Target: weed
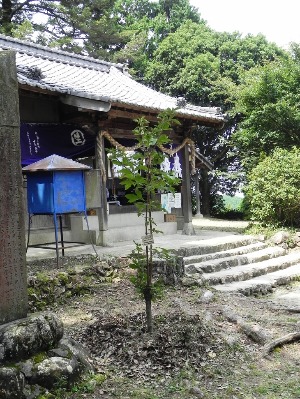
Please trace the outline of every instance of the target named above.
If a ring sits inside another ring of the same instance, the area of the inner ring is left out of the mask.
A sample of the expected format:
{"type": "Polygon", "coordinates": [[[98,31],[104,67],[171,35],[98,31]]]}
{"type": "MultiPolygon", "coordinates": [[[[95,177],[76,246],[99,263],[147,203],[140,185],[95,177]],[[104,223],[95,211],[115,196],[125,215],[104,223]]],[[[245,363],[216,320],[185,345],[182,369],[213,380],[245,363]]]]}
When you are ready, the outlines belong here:
{"type": "Polygon", "coordinates": [[[49,357],[47,356],[46,352],[40,352],[36,354],[35,355],[32,359],[35,365],[36,364],[40,363],[47,358],[49,357]]]}

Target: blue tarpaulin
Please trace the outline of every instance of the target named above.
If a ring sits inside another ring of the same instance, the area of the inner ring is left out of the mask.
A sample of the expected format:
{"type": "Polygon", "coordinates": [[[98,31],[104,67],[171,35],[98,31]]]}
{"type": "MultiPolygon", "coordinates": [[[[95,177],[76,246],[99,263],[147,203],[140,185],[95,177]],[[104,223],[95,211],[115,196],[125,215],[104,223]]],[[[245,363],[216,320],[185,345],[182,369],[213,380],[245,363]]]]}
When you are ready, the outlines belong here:
{"type": "Polygon", "coordinates": [[[22,165],[28,165],[51,155],[56,154],[68,158],[72,158],[91,153],[95,146],[96,136],[78,126],[69,124],[41,124],[21,123],[21,161],[22,165]]]}

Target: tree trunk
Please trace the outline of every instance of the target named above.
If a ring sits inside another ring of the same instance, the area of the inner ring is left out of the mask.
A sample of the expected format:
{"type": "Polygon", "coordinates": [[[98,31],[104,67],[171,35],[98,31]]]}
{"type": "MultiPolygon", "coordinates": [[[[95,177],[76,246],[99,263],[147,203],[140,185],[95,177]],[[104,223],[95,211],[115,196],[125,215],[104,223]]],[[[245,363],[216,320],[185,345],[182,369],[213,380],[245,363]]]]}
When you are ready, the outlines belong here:
{"type": "Polygon", "coordinates": [[[144,290],[144,296],[146,307],[146,314],[147,328],[147,332],[151,334],[153,332],[152,315],[152,298],[151,287],[147,286],[144,290]]]}
{"type": "Polygon", "coordinates": [[[201,212],[203,216],[208,217],[210,216],[210,190],[209,186],[208,173],[206,169],[202,169],[201,172],[200,188],[201,194],[201,212]]]}
{"type": "Polygon", "coordinates": [[[273,341],[266,345],[265,346],[263,352],[263,356],[267,356],[268,355],[278,347],[280,347],[286,344],[292,343],[300,340],[300,332],[297,331],[297,332],[290,333],[273,341]]]}
{"type": "Polygon", "coordinates": [[[11,35],[12,31],[12,26],[11,22],[12,14],[12,1],[10,0],[3,0],[2,3],[2,18],[0,21],[0,25],[1,27],[1,24],[4,29],[5,34],[10,35],[11,35]]]}

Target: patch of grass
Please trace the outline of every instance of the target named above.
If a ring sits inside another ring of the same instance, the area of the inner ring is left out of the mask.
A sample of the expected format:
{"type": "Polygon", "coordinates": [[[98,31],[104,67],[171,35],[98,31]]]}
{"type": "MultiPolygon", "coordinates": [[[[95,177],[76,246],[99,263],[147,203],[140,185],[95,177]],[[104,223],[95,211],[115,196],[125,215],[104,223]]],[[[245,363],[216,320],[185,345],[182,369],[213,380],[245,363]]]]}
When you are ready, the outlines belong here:
{"type": "Polygon", "coordinates": [[[71,399],[75,397],[75,393],[77,397],[87,398],[86,394],[90,394],[94,393],[97,388],[101,386],[106,379],[106,375],[99,373],[95,374],[88,374],[83,377],[80,381],[69,387],[67,382],[63,377],[61,380],[56,386],[55,388],[48,392],[48,391],[41,394],[36,399],[71,399]]]}
{"type": "Polygon", "coordinates": [[[278,232],[281,231],[285,231],[290,233],[291,234],[295,233],[295,229],[290,228],[286,228],[275,226],[270,225],[268,226],[263,226],[262,224],[258,223],[250,223],[246,229],[244,234],[257,235],[263,235],[268,239],[270,238],[278,232]]]}
{"type": "Polygon", "coordinates": [[[32,359],[35,365],[36,364],[40,363],[44,360],[48,358],[47,353],[45,352],[40,352],[36,354],[32,359]]]}
{"type": "Polygon", "coordinates": [[[101,386],[106,379],[106,376],[103,374],[93,374],[87,376],[79,383],[74,385],[71,390],[72,393],[91,393],[95,391],[96,387],[97,387],[101,386]]]}

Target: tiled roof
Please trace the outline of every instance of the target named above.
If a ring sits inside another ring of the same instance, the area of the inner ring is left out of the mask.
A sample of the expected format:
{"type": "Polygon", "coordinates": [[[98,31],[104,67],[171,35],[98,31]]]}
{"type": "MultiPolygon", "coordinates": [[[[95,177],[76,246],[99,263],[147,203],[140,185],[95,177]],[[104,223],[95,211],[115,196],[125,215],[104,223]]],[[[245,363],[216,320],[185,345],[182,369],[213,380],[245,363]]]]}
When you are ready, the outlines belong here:
{"type": "Polygon", "coordinates": [[[25,172],[50,171],[59,170],[61,171],[64,170],[87,170],[92,168],[85,165],[63,157],[54,154],[46,158],[40,160],[27,166],[22,169],[25,172]]]}
{"type": "Polygon", "coordinates": [[[53,49],[0,35],[0,50],[16,50],[16,59],[19,84],[45,90],[52,91],[62,94],[67,94],[83,98],[106,102],[116,106],[123,106],[157,112],[170,108],[177,108],[177,116],[188,117],[193,117],[200,120],[220,123],[224,120],[219,108],[207,107],[200,107],[188,104],[178,109],[178,99],[158,92],[135,81],[126,71],[126,66],[122,64],[115,64],[53,49]]]}

